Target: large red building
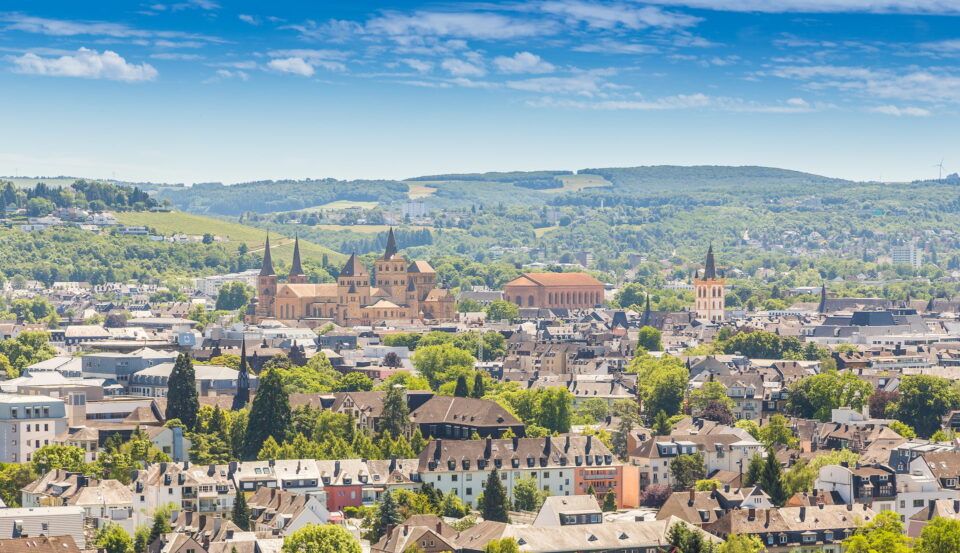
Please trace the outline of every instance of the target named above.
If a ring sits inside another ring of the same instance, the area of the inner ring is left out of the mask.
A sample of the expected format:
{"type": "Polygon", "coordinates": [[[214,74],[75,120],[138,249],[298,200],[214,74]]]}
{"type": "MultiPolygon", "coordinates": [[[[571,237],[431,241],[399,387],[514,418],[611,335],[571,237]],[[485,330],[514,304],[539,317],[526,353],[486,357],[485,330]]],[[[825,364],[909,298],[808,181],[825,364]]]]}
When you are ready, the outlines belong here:
{"type": "Polygon", "coordinates": [[[525,273],[504,285],[504,299],[521,307],[548,308],[566,308],[570,309],[589,308],[601,305],[604,300],[604,284],[588,274],[582,273],[525,273]]]}

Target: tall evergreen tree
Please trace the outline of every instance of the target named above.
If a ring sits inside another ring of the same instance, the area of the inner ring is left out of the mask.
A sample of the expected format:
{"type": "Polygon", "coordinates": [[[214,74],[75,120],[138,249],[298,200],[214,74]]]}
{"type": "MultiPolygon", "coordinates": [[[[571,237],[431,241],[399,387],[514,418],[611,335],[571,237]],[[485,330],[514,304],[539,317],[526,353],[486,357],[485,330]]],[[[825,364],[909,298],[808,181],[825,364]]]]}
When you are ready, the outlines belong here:
{"type": "Polygon", "coordinates": [[[617,510],[616,496],[612,488],[604,494],[603,499],[602,510],[605,512],[612,512],[617,510]]]}
{"type": "Polygon", "coordinates": [[[371,541],[377,540],[384,535],[389,527],[397,525],[403,521],[403,515],[399,512],[399,507],[391,491],[387,491],[383,495],[377,507],[377,511],[373,527],[370,532],[373,534],[371,541]]]}
{"type": "Polygon", "coordinates": [[[245,531],[249,531],[251,520],[250,521],[251,514],[245,498],[245,495],[242,490],[238,486],[236,493],[232,515],[233,522],[240,528],[245,531]]]}
{"type": "Polygon", "coordinates": [[[772,449],[768,449],[764,467],[760,477],[760,486],[770,497],[772,502],[777,506],[781,506],[785,503],[787,498],[782,479],[782,468],[772,449]]]}
{"type": "Polygon", "coordinates": [[[194,369],[191,359],[187,353],[181,353],[177,359],[168,381],[167,404],[164,417],[168,420],[176,418],[180,420],[188,429],[193,430],[197,421],[197,414],[199,410],[199,402],[194,369]]]}
{"type": "Polygon", "coordinates": [[[409,409],[407,405],[403,386],[391,386],[387,391],[383,403],[383,408],[381,413],[379,430],[381,438],[388,433],[391,436],[405,436],[410,426],[409,415],[409,409]]]}
{"type": "Polygon", "coordinates": [[[278,371],[270,369],[262,373],[261,382],[251,408],[244,444],[244,460],[252,460],[256,458],[262,446],[268,437],[273,437],[277,443],[282,443],[287,435],[292,423],[292,418],[288,394],[283,388],[282,382],[278,371]]]}
{"type": "Polygon", "coordinates": [[[765,463],[764,459],[761,455],[757,454],[751,460],[748,466],[747,473],[743,476],[744,480],[743,485],[747,487],[753,486],[759,484],[764,469],[765,463]]]}
{"type": "Polygon", "coordinates": [[[482,372],[476,372],[474,379],[474,385],[473,389],[471,393],[471,397],[476,398],[482,398],[485,394],[485,387],[482,372]]]}
{"type": "Polygon", "coordinates": [[[245,339],[242,344],[240,364],[238,370],[237,391],[233,399],[231,409],[238,410],[245,408],[249,402],[250,393],[249,392],[249,378],[245,344],[245,339]]]}
{"type": "Polygon", "coordinates": [[[509,523],[509,510],[510,506],[508,497],[496,467],[490,473],[485,484],[483,495],[483,503],[481,511],[484,519],[498,522],[509,523]]]}
{"type": "Polygon", "coordinates": [[[465,375],[462,374],[457,377],[456,386],[454,392],[455,397],[469,397],[469,391],[465,375]]]}

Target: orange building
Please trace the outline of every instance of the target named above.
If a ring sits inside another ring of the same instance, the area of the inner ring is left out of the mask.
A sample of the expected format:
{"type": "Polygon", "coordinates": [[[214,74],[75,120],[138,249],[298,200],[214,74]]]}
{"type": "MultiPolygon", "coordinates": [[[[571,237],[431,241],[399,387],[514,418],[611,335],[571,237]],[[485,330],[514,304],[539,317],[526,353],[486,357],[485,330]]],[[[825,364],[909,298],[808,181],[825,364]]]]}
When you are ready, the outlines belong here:
{"type": "Polygon", "coordinates": [[[583,273],[525,273],[504,285],[504,299],[521,307],[548,308],[566,308],[571,309],[596,307],[603,304],[605,285],[590,275],[583,273]]]}
{"type": "Polygon", "coordinates": [[[602,504],[603,497],[609,490],[613,490],[616,497],[617,507],[621,509],[638,507],[640,503],[640,483],[638,467],[629,465],[608,465],[606,466],[589,466],[577,467],[574,473],[576,494],[586,494],[592,485],[597,495],[598,499],[602,504]]]}
{"type": "Polygon", "coordinates": [[[695,309],[697,318],[715,322],[723,321],[725,317],[725,278],[718,278],[712,246],[708,250],[703,277],[694,279],[695,297],[695,309]]]}

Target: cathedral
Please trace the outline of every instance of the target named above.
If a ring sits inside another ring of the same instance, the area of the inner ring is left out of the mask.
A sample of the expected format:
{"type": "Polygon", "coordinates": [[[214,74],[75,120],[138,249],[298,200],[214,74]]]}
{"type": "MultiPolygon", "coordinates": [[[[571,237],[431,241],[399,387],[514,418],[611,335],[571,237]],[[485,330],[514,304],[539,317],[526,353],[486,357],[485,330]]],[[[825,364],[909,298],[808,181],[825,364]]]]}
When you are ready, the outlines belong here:
{"type": "Polygon", "coordinates": [[[341,326],[368,325],[387,320],[446,320],[455,318],[455,301],[449,290],[436,288],[436,271],[425,261],[408,262],[398,253],[394,231],[390,229],[384,254],[375,261],[373,278],[354,253],[340,272],[336,283],[311,284],[302,270],[298,238],[295,242],[290,272],[285,283],[279,283],[273,268],[268,237],[266,241],[263,263],[258,279],[257,297],[251,303],[246,316],[247,322],[256,324],[265,319],[329,321],[341,326]]]}

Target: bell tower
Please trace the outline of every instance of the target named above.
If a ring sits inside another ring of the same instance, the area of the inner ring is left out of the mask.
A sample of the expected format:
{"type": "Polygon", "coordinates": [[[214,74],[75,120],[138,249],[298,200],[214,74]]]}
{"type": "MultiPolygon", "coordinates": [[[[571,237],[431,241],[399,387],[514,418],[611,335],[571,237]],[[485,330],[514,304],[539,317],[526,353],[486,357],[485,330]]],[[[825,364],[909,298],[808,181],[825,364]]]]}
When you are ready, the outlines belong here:
{"type": "Polygon", "coordinates": [[[713,251],[711,244],[708,251],[704,268],[703,278],[696,278],[694,282],[695,294],[695,309],[697,318],[717,322],[723,321],[725,317],[724,307],[725,303],[725,278],[718,278],[713,251]]]}
{"type": "Polygon", "coordinates": [[[307,282],[307,277],[302,270],[298,236],[296,237],[294,247],[292,263],[290,272],[286,281],[290,284],[303,284],[307,282]]]}
{"type": "Polygon", "coordinates": [[[258,284],[258,289],[257,291],[258,299],[256,311],[256,317],[260,320],[267,318],[272,318],[276,316],[275,310],[277,287],[277,277],[273,268],[270,248],[269,235],[266,238],[262,267],[257,280],[258,284]]]}

